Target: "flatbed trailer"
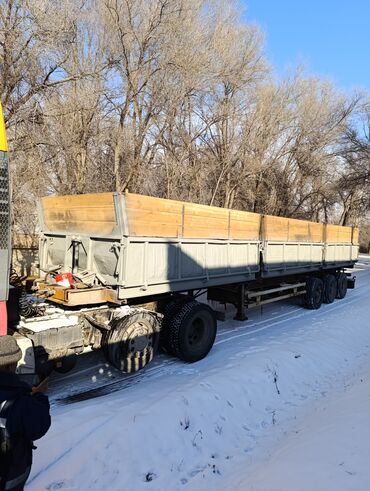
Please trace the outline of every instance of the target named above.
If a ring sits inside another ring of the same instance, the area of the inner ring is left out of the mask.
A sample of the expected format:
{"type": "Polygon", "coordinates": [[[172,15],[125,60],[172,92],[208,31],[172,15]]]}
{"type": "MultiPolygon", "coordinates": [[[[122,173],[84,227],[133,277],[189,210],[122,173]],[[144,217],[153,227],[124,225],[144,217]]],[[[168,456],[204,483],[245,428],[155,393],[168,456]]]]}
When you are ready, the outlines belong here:
{"type": "Polygon", "coordinates": [[[88,195],[52,196],[42,199],[39,206],[40,236],[39,258],[41,275],[34,288],[38,313],[22,320],[14,331],[25,353],[33,354],[24,365],[24,370],[33,364],[39,372],[43,367],[64,366],[64,361],[89,349],[103,348],[109,361],[124,372],[132,372],[144,367],[153,357],[159,345],[168,352],[188,362],[200,360],[210,352],[216,335],[217,319],[222,319],[222,311],[216,312],[208,304],[199,302],[198,297],[205,294],[209,300],[236,306],[236,319],[246,320],[248,308],[300,295],[306,308],[317,309],[323,302],[330,303],[345,296],[349,287],[354,287],[354,280],[348,272],[358,258],[358,229],[207,206],[127,193],[102,193],[88,195]]]}

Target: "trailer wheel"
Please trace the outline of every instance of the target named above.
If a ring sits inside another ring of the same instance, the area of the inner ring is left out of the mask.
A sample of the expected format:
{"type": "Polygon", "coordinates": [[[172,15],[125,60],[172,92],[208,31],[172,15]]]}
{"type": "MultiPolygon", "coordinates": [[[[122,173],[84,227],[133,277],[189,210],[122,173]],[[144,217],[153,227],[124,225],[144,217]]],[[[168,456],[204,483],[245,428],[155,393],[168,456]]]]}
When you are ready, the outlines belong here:
{"type": "Polygon", "coordinates": [[[330,274],[326,274],[323,279],[324,285],[323,303],[329,304],[333,302],[336,297],[337,293],[337,281],[334,275],[330,274]]]}
{"type": "Polygon", "coordinates": [[[347,292],[348,285],[347,284],[347,277],[345,273],[339,273],[336,278],[337,284],[337,289],[336,298],[338,299],[342,299],[346,296],[347,292]]]}
{"type": "Polygon", "coordinates": [[[217,323],[214,311],[207,305],[199,303],[196,301],[191,301],[184,304],[175,314],[172,318],[169,324],[169,344],[171,352],[176,356],[185,361],[190,362],[195,362],[200,360],[206,356],[211,349],[215,339],[217,328],[217,323]]]}
{"type": "Polygon", "coordinates": [[[147,365],[152,359],[158,347],[160,326],[156,316],[148,312],[139,312],[123,318],[112,319],[111,330],[107,332],[104,341],[104,349],[107,360],[120,370],[126,373],[132,373],[137,371],[147,365]]]}
{"type": "Polygon", "coordinates": [[[323,300],[324,285],[323,281],[319,278],[315,277],[309,277],[306,282],[306,287],[305,304],[306,308],[314,310],[318,309],[321,307],[323,300]]]}
{"type": "Polygon", "coordinates": [[[177,297],[170,300],[165,306],[163,310],[163,318],[160,336],[160,346],[165,352],[175,355],[171,349],[170,340],[170,327],[173,318],[178,311],[187,303],[193,300],[191,297],[185,296],[177,297]]]}

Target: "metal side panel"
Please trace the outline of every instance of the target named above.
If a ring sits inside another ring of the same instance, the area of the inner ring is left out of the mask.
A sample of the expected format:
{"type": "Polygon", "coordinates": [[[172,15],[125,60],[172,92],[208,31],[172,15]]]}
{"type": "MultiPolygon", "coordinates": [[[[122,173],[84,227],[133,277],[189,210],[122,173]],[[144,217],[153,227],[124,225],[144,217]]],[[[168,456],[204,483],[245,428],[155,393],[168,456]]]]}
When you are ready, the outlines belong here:
{"type": "Polygon", "coordinates": [[[265,241],[263,249],[263,276],[268,276],[272,275],[297,273],[320,268],[323,262],[323,255],[324,243],[283,242],[273,241],[265,241]]]}
{"type": "Polygon", "coordinates": [[[326,264],[333,264],[347,262],[356,261],[358,257],[359,246],[346,243],[327,243],[325,246],[324,260],[326,264]]]}
{"type": "Polygon", "coordinates": [[[255,273],[259,271],[259,242],[232,241],[212,240],[208,241],[192,239],[176,239],[142,238],[130,237],[127,241],[122,261],[119,285],[121,285],[119,298],[130,298],[154,294],[191,289],[249,280],[255,278],[255,273]]]}
{"type": "Polygon", "coordinates": [[[356,261],[358,260],[359,252],[359,245],[352,245],[351,250],[351,257],[352,261],[356,261]]]}
{"type": "MultiPolygon", "coordinates": [[[[92,238],[85,236],[79,236],[78,257],[78,271],[82,271],[86,270],[94,272],[98,275],[99,280],[106,282],[107,285],[116,286],[119,278],[119,266],[121,255],[121,245],[119,239],[92,238]]],[[[72,272],[72,241],[77,237],[68,235],[44,234],[40,239],[39,250],[40,270],[45,273],[60,268],[61,271],[68,272],[72,272]]]]}

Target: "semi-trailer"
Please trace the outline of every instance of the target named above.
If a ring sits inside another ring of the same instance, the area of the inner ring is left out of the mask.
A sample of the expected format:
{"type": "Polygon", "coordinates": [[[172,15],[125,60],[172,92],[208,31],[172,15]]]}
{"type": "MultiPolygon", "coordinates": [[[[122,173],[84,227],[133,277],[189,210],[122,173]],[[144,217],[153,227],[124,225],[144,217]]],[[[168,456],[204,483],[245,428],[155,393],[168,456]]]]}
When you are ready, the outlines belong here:
{"type": "Polygon", "coordinates": [[[17,370],[21,373],[44,373],[54,369],[65,370],[71,367],[77,355],[89,350],[103,348],[108,361],[124,372],[135,372],[149,363],[159,347],[187,362],[199,361],[211,350],[216,334],[218,314],[206,300],[235,305],[237,319],[246,320],[247,308],[301,295],[303,306],[317,310],[323,302],[330,303],[345,296],[349,287],[354,287],[354,280],[346,268],[352,268],[358,258],[358,229],[208,206],[127,193],[106,193],[66,196],[48,196],[40,201],[38,210],[40,231],[39,246],[40,278],[35,281],[32,294],[21,296],[20,320],[16,312],[16,302],[8,303],[10,326],[7,321],[6,306],[9,291],[10,243],[10,197],[6,133],[0,104],[0,335],[12,333],[24,353],[17,370]]]}
{"type": "Polygon", "coordinates": [[[63,365],[63,361],[87,350],[103,348],[109,362],[122,371],[135,372],[149,363],[159,347],[187,362],[199,361],[209,353],[215,340],[218,313],[209,306],[208,300],[235,305],[236,319],[245,320],[248,308],[296,296],[302,296],[304,307],[317,310],[323,302],[330,303],[345,296],[349,287],[354,287],[354,280],[347,271],[355,265],[358,255],[358,230],[354,228],[227,209],[127,193],[99,193],[81,195],[44,197],[39,204],[40,242],[39,250],[40,276],[34,287],[36,305],[30,318],[23,318],[14,330],[29,360],[23,362],[25,366],[45,367],[63,365]]]}

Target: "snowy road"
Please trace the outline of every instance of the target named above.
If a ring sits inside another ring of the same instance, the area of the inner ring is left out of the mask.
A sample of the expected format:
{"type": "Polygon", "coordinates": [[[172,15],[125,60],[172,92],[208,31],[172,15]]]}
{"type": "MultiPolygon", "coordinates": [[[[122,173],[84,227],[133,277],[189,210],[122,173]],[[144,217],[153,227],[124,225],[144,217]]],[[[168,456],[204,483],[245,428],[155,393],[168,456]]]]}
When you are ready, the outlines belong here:
{"type": "MultiPolygon", "coordinates": [[[[369,322],[370,282],[370,258],[362,256],[357,267],[357,289],[349,292],[345,299],[312,311],[301,309],[298,300],[283,302],[250,312],[250,319],[244,323],[229,320],[220,324],[215,346],[207,358],[189,366],[162,354],[145,370],[133,376],[123,376],[108,365],[99,353],[91,353],[83,358],[74,372],[52,379],[50,394],[53,414],[53,427],[47,436],[39,442],[32,473],[27,489],[98,490],[140,491],[230,489],[272,491],[276,489],[302,491],[313,487],[287,487],[282,473],[282,483],[260,481],[267,465],[274,469],[274,449],[283,448],[300,423],[309,428],[315,426],[309,411],[320,411],[320,404],[360,378],[370,369],[370,335],[369,322]]],[[[340,479],[335,489],[344,491],[353,488],[341,487],[340,479]]],[[[289,462],[289,448],[286,453],[289,462]]]]}

